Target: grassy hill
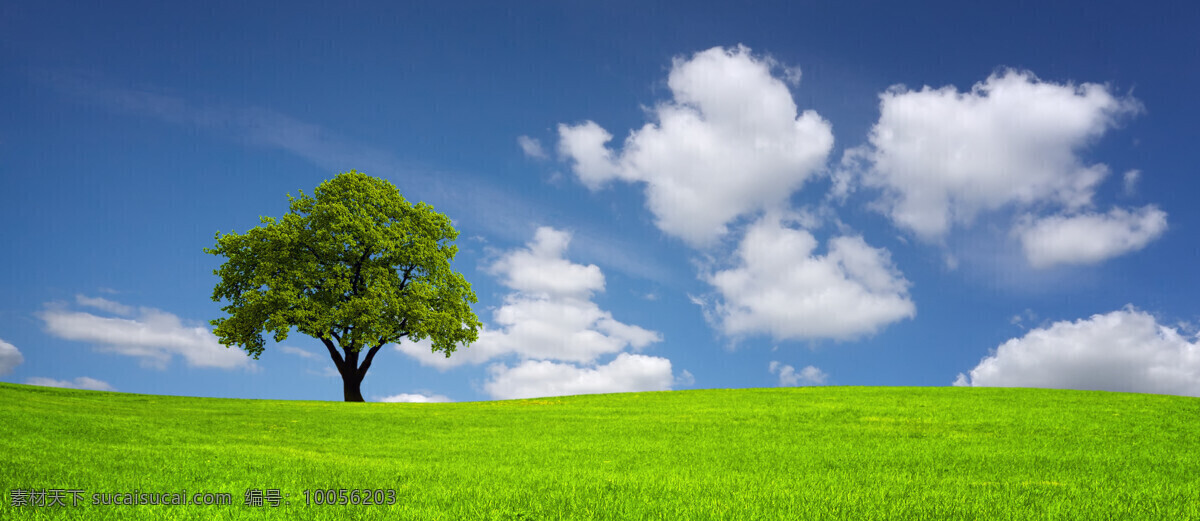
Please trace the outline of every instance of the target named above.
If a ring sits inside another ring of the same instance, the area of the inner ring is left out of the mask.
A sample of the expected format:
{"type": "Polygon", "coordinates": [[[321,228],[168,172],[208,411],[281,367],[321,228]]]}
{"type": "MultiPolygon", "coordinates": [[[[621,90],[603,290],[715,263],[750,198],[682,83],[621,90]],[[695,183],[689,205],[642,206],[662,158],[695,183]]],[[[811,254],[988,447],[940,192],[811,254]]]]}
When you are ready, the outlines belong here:
{"type": "Polygon", "coordinates": [[[0,519],[828,519],[1200,519],[1200,399],[1157,395],[1028,389],[834,387],[680,391],[447,404],[393,404],[211,399],[96,392],[0,384],[0,482],[5,490],[0,519]],[[185,498],[197,493],[229,493],[232,505],[90,505],[112,493],[172,493],[185,498]],[[25,489],[63,496],[64,507],[12,506],[12,497],[25,489]],[[369,496],[391,505],[317,505],[315,490],[346,489],[346,502],[369,496]],[[244,505],[249,489],[265,490],[266,507],[244,505]],[[279,491],[279,507],[270,506],[271,489],[279,491]]]}

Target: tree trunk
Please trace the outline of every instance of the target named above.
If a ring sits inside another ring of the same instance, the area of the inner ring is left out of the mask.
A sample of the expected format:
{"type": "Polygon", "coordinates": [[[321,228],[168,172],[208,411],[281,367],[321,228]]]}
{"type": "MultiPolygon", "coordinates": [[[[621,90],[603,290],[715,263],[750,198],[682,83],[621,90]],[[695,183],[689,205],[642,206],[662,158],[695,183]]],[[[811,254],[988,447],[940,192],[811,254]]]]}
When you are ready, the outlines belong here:
{"type": "MultiPolygon", "coordinates": [[[[376,354],[384,345],[385,339],[381,338],[377,344],[369,350],[361,366],[359,364],[359,351],[354,349],[343,349],[344,356],[340,353],[331,339],[327,336],[318,337],[325,345],[334,363],[342,377],[343,381],[344,402],[365,402],[361,393],[360,386],[376,354]]],[[[335,335],[330,335],[340,339],[335,335]]]]}
{"type": "Polygon", "coordinates": [[[365,401],[361,393],[360,388],[362,379],[356,375],[357,371],[351,368],[351,375],[343,374],[344,402],[363,402],[365,401]]]}

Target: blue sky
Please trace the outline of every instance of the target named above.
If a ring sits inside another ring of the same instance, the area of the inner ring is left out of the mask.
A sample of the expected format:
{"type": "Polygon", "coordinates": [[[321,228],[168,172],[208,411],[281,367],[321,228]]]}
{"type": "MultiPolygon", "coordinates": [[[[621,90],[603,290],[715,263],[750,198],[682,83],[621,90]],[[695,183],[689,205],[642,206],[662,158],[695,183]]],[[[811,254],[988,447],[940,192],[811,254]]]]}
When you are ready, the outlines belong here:
{"type": "Polygon", "coordinates": [[[1200,283],[1194,148],[1200,61],[1193,36],[1200,9],[1184,2],[1151,6],[927,3],[920,7],[847,3],[663,4],[566,2],[348,7],[211,2],[202,5],[27,2],[0,6],[0,174],[3,180],[0,324],[0,376],[4,381],[154,394],[247,398],[341,400],[341,384],[319,341],[295,334],[254,361],[217,345],[207,321],[224,315],[210,297],[220,259],[203,253],[217,231],[245,230],[286,211],[287,197],[351,168],[391,180],[410,201],[425,201],[454,219],[461,233],[455,266],[473,284],[484,328],[480,342],[444,360],[428,356],[419,343],[383,349],[362,386],[367,400],[478,400],[592,392],[797,385],[1014,386],[1115,390],[1200,396],[1200,311],[1193,297],[1200,283]]]}

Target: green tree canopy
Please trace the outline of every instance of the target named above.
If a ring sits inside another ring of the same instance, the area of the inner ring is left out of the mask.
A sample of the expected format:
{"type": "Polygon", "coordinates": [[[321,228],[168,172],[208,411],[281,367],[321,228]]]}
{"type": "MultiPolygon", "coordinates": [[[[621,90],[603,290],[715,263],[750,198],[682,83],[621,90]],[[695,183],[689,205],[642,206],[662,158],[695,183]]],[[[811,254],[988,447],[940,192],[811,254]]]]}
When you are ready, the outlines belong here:
{"type": "Polygon", "coordinates": [[[458,235],[449,218],[425,203],[409,204],[392,183],[350,170],[322,183],[315,190],[315,197],[288,195],[291,210],[279,220],[261,216],[261,225],[243,233],[216,234],[216,246],[203,251],[228,258],[214,273],[221,279],[212,292],[212,300],[230,303],[222,308],[229,316],[210,321],[220,342],[228,347],[239,346],[256,359],[264,352],[263,332],[272,331],[276,343],[285,340],[292,328],[322,341],[343,378],[345,401],[363,401],[359,387],[377,352],[385,345],[406,338],[415,341],[430,338],[433,350],[450,356],[459,344],[466,346],[477,339],[480,322],[469,305],[478,301],[466,279],[450,267],[458,248],[451,243],[458,235]]]}

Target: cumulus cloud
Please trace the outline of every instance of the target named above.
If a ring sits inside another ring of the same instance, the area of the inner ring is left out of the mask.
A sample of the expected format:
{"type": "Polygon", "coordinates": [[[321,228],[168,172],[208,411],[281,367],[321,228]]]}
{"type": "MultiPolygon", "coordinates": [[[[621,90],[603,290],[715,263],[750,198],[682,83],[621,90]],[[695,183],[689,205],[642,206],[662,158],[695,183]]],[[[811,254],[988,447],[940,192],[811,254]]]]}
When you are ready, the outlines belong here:
{"type": "Polygon", "coordinates": [[[770,361],[768,369],[771,374],[779,374],[779,386],[790,386],[821,385],[825,383],[828,377],[826,373],[815,367],[810,365],[797,372],[793,366],[783,364],[777,361],[770,361]]]}
{"type": "Polygon", "coordinates": [[[0,339],[0,376],[6,375],[12,372],[15,367],[23,363],[24,359],[21,353],[14,345],[0,339]]]}
{"type": "Polygon", "coordinates": [[[1041,81],[1029,72],[1004,70],[973,86],[970,92],[960,92],[953,86],[915,91],[897,85],[881,95],[880,118],[869,134],[869,144],[848,152],[849,163],[861,163],[863,184],[882,189],[884,197],[877,203],[895,224],[928,241],[940,240],[955,224],[969,224],[979,212],[996,210],[1007,205],[1053,204],[1071,212],[1090,206],[1096,187],[1109,172],[1105,164],[1085,164],[1077,153],[1113,126],[1119,116],[1140,112],[1141,106],[1135,99],[1115,97],[1106,86],[1092,83],[1077,85],[1041,81]]]}
{"type": "MultiPolygon", "coordinates": [[[[615,180],[644,183],[648,207],[660,229],[696,247],[708,246],[728,231],[726,225],[739,216],[785,202],[788,196],[823,167],[833,143],[830,124],[811,109],[800,113],[785,83],[771,72],[779,67],[771,59],[756,57],[744,46],[728,49],[718,47],[673,60],[667,83],[673,97],[649,110],[653,121],[630,133],[619,152],[605,146],[613,136],[594,121],[559,126],[559,154],[571,162],[574,173],[588,188],[596,190],[615,180]]],[[[799,81],[799,69],[782,68],[785,80],[799,81]]]]}
{"type": "Polygon", "coordinates": [[[420,393],[402,393],[395,395],[387,396],[380,399],[380,402],[391,403],[445,403],[454,401],[444,395],[420,393]]]}
{"type": "Polygon", "coordinates": [[[621,353],[610,363],[594,367],[581,367],[571,364],[546,361],[527,360],[514,367],[496,364],[489,367],[489,379],[484,385],[485,392],[497,399],[511,399],[584,394],[670,390],[673,382],[671,362],[665,358],[625,353],[621,353]]]}
{"type": "Polygon", "coordinates": [[[1019,238],[1028,261],[1034,268],[1044,268],[1061,264],[1091,264],[1144,248],[1147,244],[1161,236],[1167,230],[1167,215],[1152,204],[1130,212],[1120,208],[1111,209],[1107,214],[1085,213],[1074,215],[1058,215],[1042,218],[1027,216],[1013,230],[1019,238]]]}
{"type": "Polygon", "coordinates": [[[506,253],[487,269],[513,292],[504,297],[504,305],[494,311],[492,320],[499,328],[484,328],[479,335],[479,339],[468,348],[459,350],[450,357],[431,352],[431,343],[403,341],[396,346],[402,352],[417,359],[422,364],[444,369],[468,363],[478,364],[504,355],[515,354],[522,358],[589,363],[604,355],[620,352],[629,347],[639,350],[662,339],[659,333],[621,322],[590,300],[594,292],[603,291],[605,280],[598,266],[574,264],[564,257],[570,240],[568,233],[543,226],[537,230],[533,241],[522,248],[506,253]]]}
{"type": "Polygon", "coordinates": [[[252,363],[244,351],[236,348],[225,348],[206,327],[184,325],[178,316],[156,309],[145,307],[138,308],[135,318],[104,317],[81,311],[72,311],[58,305],[52,305],[38,314],[49,334],[64,339],[95,344],[100,351],[120,354],[137,358],[146,366],[164,369],[173,356],[180,356],[192,367],[211,367],[227,369],[253,367],[252,363]]]}
{"type": "Polygon", "coordinates": [[[548,157],[539,140],[525,135],[521,135],[517,139],[518,144],[526,156],[535,159],[545,159],[548,157]]]}
{"type": "Polygon", "coordinates": [[[564,258],[570,239],[569,233],[548,227],[539,227],[533,240],[526,248],[513,251],[503,256],[488,269],[489,273],[498,276],[502,284],[517,291],[533,296],[544,296],[554,298],[587,298],[594,292],[603,290],[605,281],[601,270],[596,266],[575,264],[564,258]]]}
{"type": "Polygon", "coordinates": [[[1044,328],[1031,330],[1025,336],[1008,340],[966,374],[960,374],[954,384],[962,386],[999,387],[1026,387],[1133,392],[1200,396],[1200,344],[1180,334],[1177,329],[1161,325],[1147,313],[1128,306],[1121,310],[1071,322],[1061,321],[1044,328]]]}
{"type": "Polygon", "coordinates": [[[88,377],[77,377],[73,381],[63,380],[59,380],[43,377],[31,377],[24,382],[29,385],[48,387],[102,391],[116,391],[116,389],[106,382],[88,377]]]}
{"type": "Polygon", "coordinates": [[[706,316],[729,336],[765,333],[778,340],[823,338],[846,339],[871,334],[887,324],[915,316],[915,306],[908,294],[909,283],[893,265],[887,250],[870,247],[860,236],[839,236],[829,240],[826,255],[813,254],[819,244],[808,231],[786,227],[777,216],[765,216],[748,229],[737,251],[738,266],[703,277],[717,289],[723,300],[706,309],[706,316]]]}

